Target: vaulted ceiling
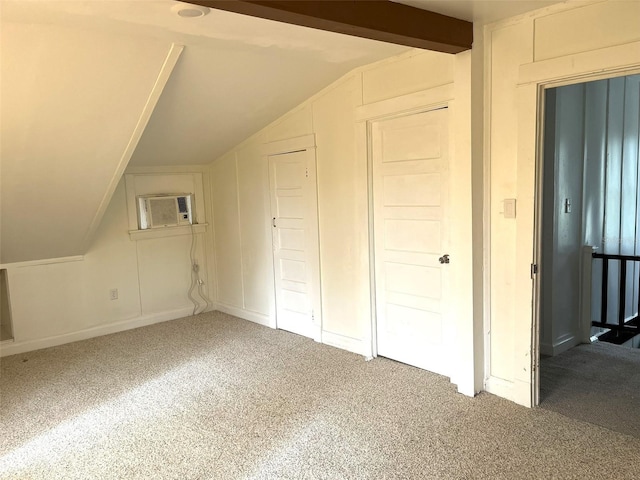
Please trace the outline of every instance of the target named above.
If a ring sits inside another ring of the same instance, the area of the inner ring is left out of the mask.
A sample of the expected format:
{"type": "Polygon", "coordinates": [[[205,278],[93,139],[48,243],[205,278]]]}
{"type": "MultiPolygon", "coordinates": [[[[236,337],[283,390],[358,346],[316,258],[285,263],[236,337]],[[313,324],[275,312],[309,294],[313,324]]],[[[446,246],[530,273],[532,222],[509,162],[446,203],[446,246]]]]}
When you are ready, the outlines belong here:
{"type": "MultiPolygon", "coordinates": [[[[0,4],[1,36],[1,196],[1,263],[84,254],[125,166],[205,165],[353,68],[407,51],[406,47],[213,10],[200,18],[182,18],[172,8],[178,3],[172,0],[1,0],[0,4]],[[181,56],[171,54],[171,44],[184,45],[181,56]],[[167,67],[168,57],[178,62],[167,67]]],[[[490,21],[554,2],[546,1],[480,1],[402,0],[406,4],[469,20],[490,21]]]]}
{"type": "MultiPolygon", "coordinates": [[[[89,29],[108,34],[175,42],[186,46],[131,160],[131,165],[167,165],[208,163],[303,100],[355,67],[401,53],[406,47],[279,23],[216,10],[201,18],[181,18],[171,9],[177,2],[170,0],[50,0],[46,1],[2,0],[2,22],[22,22],[34,29],[53,24],[72,29],[89,29]]],[[[490,21],[554,2],[546,1],[511,1],[404,0],[397,2],[464,19],[490,21]]]]}

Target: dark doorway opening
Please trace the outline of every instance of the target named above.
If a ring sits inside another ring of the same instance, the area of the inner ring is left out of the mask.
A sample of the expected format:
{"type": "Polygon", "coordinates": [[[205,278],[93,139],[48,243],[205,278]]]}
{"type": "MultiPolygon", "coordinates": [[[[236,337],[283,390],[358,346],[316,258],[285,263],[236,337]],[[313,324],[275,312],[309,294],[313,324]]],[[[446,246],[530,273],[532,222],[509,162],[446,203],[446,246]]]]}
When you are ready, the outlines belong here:
{"type": "Polygon", "coordinates": [[[619,413],[640,411],[640,323],[638,319],[640,306],[640,74],[546,89],[544,128],[540,321],[540,406],[640,437],[640,413],[635,419],[619,413]]]}

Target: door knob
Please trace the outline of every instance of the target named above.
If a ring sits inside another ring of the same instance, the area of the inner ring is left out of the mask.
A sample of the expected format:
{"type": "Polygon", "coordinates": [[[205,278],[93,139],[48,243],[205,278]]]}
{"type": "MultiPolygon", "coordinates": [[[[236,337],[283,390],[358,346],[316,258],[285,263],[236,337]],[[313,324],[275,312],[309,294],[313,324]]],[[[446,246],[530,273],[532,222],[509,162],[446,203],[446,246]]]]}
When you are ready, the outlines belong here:
{"type": "Polygon", "coordinates": [[[448,254],[445,254],[439,258],[439,262],[442,264],[448,264],[450,263],[450,259],[448,254]]]}

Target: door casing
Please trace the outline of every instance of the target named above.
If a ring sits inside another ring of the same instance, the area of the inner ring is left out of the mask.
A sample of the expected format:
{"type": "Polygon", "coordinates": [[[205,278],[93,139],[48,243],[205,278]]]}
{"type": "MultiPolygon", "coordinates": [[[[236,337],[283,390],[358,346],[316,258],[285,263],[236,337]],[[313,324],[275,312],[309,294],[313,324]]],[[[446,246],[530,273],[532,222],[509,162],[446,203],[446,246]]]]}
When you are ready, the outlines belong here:
{"type": "MultiPolygon", "coordinates": [[[[390,121],[410,122],[405,126],[416,125],[425,126],[425,119],[430,126],[437,125],[445,128],[439,131],[443,134],[444,148],[441,152],[441,157],[413,161],[413,166],[401,168],[398,164],[385,165],[380,163],[382,152],[378,149],[371,152],[372,167],[371,174],[373,187],[370,195],[371,199],[375,203],[377,199],[379,209],[382,194],[380,181],[385,177],[380,177],[383,171],[391,169],[396,172],[403,171],[405,175],[416,175],[416,168],[423,174],[433,175],[438,173],[444,186],[436,187],[440,195],[441,202],[438,207],[442,213],[439,219],[441,247],[437,253],[439,257],[449,251],[449,225],[450,215],[448,210],[449,174],[449,133],[450,125],[448,108],[440,107],[417,112],[411,112],[400,116],[396,115],[389,118],[382,118],[368,122],[372,148],[374,144],[374,136],[378,125],[382,124],[380,128],[384,128],[384,123],[390,121]],[[431,171],[433,163],[440,164],[441,168],[431,171]],[[376,179],[379,191],[375,191],[376,179]],[[376,173],[377,168],[382,169],[376,173]]],[[[408,363],[447,376],[451,375],[450,369],[451,363],[449,357],[451,349],[447,346],[454,336],[452,330],[452,323],[449,317],[449,303],[451,299],[449,293],[449,266],[440,266],[441,296],[437,301],[439,308],[434,305],[427,307],[433,300],[421,297],[424,302],[422,309],[416,305],[412,307],[427,313],[440,313],[443,344],[435,344],[430,349],[426,341],[424,346],[433,353],[429,354],[421,348],[422,352],[412,350],[406,345],[407,350],[397,350],[390,358],[408,363]],[[437,355],[437,360],[433,360],[433,355],[437,355]]],[[[383,280],[377,277],[384,270],[381,265],[382,258],[389,260],[388,255],[396,256],[398,252],[389,251],[377,243],[382,238],[376,238],[376,234],[381,235],[380,225],[375,224],[376,210],[373,206],[372,247],[374,286],[383,280]],[[381,254],[381,258],[375,257],[381,254]]],[[[436,252],[411,253],[404,250],[404,254],[400,254],[403,260],[396,260],[403,264],[408,260],[407,255],[418,255],[417,263],[411,265],[427,266],[431,260],[426,260],[436,252]]],[[[383,308],[378,300],[375,311],[376,317],[376,346],[376,350],[380,353],[382,340],[378,329],[385,318],[377,308],[383,308]]],[[[423,212],[419,213],[410,210],[412,219],[417,220],[419,216],[423,220],[430,215],[423,212]]],[[[391,304],[402,305],[406,300],[397,299],[400,303],[391,302],[391,304]]],[[[375,296],[383,292],[374,290],[371,295],[375,296]]],[[[397,218],[410,218],[401,215],[397,218]]],[[[378,214],[382,214],[378,209],[378,214]]],[[[386,355],[390,354],[389,350],[386,355]]]]}
{"type": "MultiPolygon", "coordinates": [[[[309,216],[309,231],[306,248],[308,249],[307,261],[311,269],[310,276],[312,280],[311,290],[309,294],[313,313],[313,327],[311,337],[318,342],[322,342],[322,316],[321,293],[321,280],[319,248],[317,178],[316,161],[316,149],[315,134],[302,136],[268,143],[263,145],[262,150],[263,161],[269,164],[269,157],[272,156],[304,151],[308,152],[308,171],[311,194],[310,205],[306,212],[309,216]]],[[[278,329],[277,310],[274,300],[274,307],[271,313],[270,327],[278,329]]],[[[271,256],[273,274],[276,274],[273,252],[271,256]]],[[[274,298],[277,298],[275,288],[276,283],[274,277],[274,298]]],[[[276,245],[272,244],[272,253],[276,245]]],[[[269,187],[269,200],[271,195],[269,187]]]]}
{"type": "Polygon", "coordinates": [[[372,122],[386,120],[448,107],[453,96],[453,89],[451,84],[440,87],[394,99],[379,102],[375,104],[363,106],[358,109],[357,123],[358,153],[359,158],[366,159],[367,165],[369,233],[370,297],[371,320],[365,341],[365,348],[369,348],[364,353],[367,358],[374,358],[378,356],[377,343],[376,289],[375,269],[374,218],[373,185],[372,129],[372,122]]]}
{"type": "MultiPolygon", "coordinates": [[[[626,56],[626,49],[622,47],[618,49],[613,48],[608,52],[599,52],[599,60],[581,63],[580,59],[586,55],[594,56],[592,52],[567,56],[572,62],[528,64],[520,67],[518,90],[518,163],[519,189],[518,196],[524,195],[519,188],[532,191],[532,203],[520,202],[519,212],[520,222],[531,222],[531,243],[519,241],[517,257],[518,263],[526,263],[527,257],[532,259],[531,264],[539,267],[542,254],[542,216],[544,152],[544,102],[546,89],[640,73],[640,63],[629,62],[625,68],[614,64],[626,56]],[[534,162],[530,166],[524,159],[533,158],[534,162]],[[575,65],[584,65],[580,70],[575,65]]],[[[533,272],[532,266],[531,283],[519,280],[516,309],[518,313],[531,312],[527,315],[531,319],[528,342],[524,337],[515,340],[519,344],[528,343],[530,367],[517,379],[524,388],[515,390],[513,400],[526,406],[537,406],[540,402],[540,374],[541,276],[533,272]]]]}

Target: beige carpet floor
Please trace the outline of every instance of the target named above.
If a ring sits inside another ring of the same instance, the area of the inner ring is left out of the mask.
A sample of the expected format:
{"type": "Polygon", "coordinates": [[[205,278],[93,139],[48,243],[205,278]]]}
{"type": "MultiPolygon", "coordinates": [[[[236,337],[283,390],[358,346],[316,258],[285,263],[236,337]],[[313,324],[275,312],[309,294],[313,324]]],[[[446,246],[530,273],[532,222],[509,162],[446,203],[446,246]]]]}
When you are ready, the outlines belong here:
{"type": "Polygon", "coordinates": [[[210,313],[44,350],[5,358],[1,362],[0,478],[47,479],[525,479],[633,479],[640,473],[640,440],[542,409],[527,409],[485,393],[474,399],[457,394],[448,379],[385,359],[365,362],[362,357],[281,331],[276,331],[218,313],[210,313]]]}
{"type": "Polygon", "coordinates": [[[587,345],[580,345],[554,357],[549,357],[541,359],[541,408],[552,410],[567,416],[597,424],[613,430],[640,438],[640,349],[627,348],[609,343],[597,342],[587,345]]]}

